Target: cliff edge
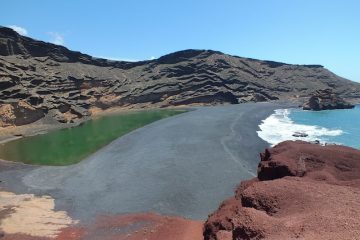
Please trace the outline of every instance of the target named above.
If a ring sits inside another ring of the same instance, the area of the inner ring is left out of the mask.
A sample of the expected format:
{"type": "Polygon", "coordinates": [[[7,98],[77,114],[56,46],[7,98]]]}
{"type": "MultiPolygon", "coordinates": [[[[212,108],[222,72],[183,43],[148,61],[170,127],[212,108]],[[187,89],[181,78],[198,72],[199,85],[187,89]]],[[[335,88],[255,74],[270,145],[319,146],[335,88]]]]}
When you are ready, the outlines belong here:
{"type": "Polygon", "coordinates": [[[253,239],[307,239],[311,240],[324,239],[330,240],[341,239],[357,239],[360,233],[360,151],[348,147],[333,145],[323,146],[300,141],[285,141],[261,154],[261,161],[258,168],[258,177],[241,183],[236,190],[234,197],[223,202],[217,211],[210,215],[204,226],[204,240],[253,239]]]}

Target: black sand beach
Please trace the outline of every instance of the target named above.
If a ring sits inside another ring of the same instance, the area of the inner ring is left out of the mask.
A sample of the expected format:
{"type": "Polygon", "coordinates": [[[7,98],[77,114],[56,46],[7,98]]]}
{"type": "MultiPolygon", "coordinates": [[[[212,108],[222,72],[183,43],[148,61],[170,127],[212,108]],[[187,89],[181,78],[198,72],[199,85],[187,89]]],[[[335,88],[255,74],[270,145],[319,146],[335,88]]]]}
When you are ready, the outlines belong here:
{"type": "Polygon", "coordinates": [[[2,190],[18,193],[33,193],[39,195],[49,195],[55,199],[55,206],[57,210],[66,210],[72,218],[86,221],[98,215],[145,212],[151,211],[168,215],[173,215],[202,220],[212,211],[216,209],[221,201],[232,195],[235,187],[242,179],[247,179],[255,176],[258,162],[258,153],[269,145],[258,137],[256,131],[261,120],[265,118],[282,105],[275,103],[250,103],[237,105],[209,107],[200,107],[194,111],[158,121],[128,134],[118,139],[78,164],[64,167],[39,167],[7,162],[0,170],[0,185],[2,190]]]}

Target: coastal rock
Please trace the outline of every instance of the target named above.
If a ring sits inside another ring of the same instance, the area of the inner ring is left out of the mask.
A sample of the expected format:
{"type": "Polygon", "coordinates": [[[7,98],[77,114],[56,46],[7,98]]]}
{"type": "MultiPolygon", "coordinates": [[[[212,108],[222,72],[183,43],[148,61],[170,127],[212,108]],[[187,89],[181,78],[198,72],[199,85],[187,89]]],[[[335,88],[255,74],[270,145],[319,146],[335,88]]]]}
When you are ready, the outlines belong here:
{"type": "Polygon", "coordinates": [[[306,103],[304,103],[303,108],[305,110],[311,110],[318,111],[323,110],[344,109],[349,109],[354,108],[354,106],[335,94],[332,89],[326,89],[324,90],[318,90],[312,94],[312,95],[306,103]]]}
{"type": "Polygon", "coordinates": [[[354,99],[360,99],[360,84],[339,77],[319,65],[296,65],[238,57],[211,50],[185,50],[169,54],[153,60],[136,62],[114,61],[92,57],[88,55],[73,51],[61,46],[36,40],[20,35],[11,29],[4,27],[0,27],[0,104],[16,104],[20,101],[26,102],[36,109],[42,109],[47,120],[52,118],[52,123],[69,122],[66,117],[58,113],[54,115],[53,108],[62,113],[69,112],[70,108],[81,114],[74,121],[80,120],[89,115],[92,109],[105,109],[113,107],[130,108],[163,107],[183,105],[200,105],[233,104],[249,102],[258,102],[278,100],[295,101],[309,96],[312,91],[317,89],[332,88],[339,95],[354,99]]]}
{"type": "Polygon", "coordinates": [[[294,132],[296,133],[292,134],[292,136],[297,137],[302,137],[300,138],[307,137],[308,137],[308,134],[303,132],[294,132]]]}
{"type": "Polygon", "coordinates": [[[261,154],[261,160],[258,170],[258,177],[241,183],[235,192],[235,196],[223,202],[217,211],[210,215],[204,226],[204,240],[243,239],[324,239],[356,239],[360,233],[360,200],[360,151],[348,147],[332,145],[328,147],[301,141],[285,141],[261,154]]]}

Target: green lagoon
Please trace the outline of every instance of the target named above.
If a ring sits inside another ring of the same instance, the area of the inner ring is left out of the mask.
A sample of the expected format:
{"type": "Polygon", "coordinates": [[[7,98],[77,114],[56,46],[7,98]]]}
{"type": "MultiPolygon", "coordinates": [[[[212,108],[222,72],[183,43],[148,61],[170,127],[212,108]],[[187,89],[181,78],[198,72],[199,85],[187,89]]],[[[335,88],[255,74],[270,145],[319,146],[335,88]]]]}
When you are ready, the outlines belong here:
{"type": "Polygon", "coordinates": [[[0,144],[0,159],[22,162],[27,164],[46,165],[68,165],[77,163],[106,145],[117,138],[143,126],[158,120],[185,112],[185,110],[149,110],[145,111],[131,112],[108,115],[90,120],[76,127],[52,131],[45,134],[22,138],[2,144],[0,144]]]}

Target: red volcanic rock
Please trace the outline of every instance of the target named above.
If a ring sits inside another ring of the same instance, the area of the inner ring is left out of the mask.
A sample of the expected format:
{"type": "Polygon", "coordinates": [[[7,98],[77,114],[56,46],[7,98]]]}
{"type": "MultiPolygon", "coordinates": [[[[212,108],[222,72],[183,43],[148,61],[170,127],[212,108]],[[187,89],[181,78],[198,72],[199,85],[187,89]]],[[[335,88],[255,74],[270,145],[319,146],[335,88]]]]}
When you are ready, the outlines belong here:
{"type": "Polygon", "coordinates": [[[301,141],[291,142],[293,141],[287,141],[279,144],[275,147],[271,149],[266,149],[264,154],[260,154],[261,159],[258,170],[258,179],[262,181],[276,179],[286,176],[294,176],[310,178],[311,179],[325,181],[329,183],[333,183],[344,184],[348,181],[359,180],[360,176],[360,151],[349,147],[334,145],[323,146],[315,144],[311,144],[301,141]]]}
{"type": "Polygon", "coordinates": [[[322,239],[360,239],[360,151],[348,147],[332,145],[327,147],[300,141],[287,141],[265,151],[262,155],[258,170],[258,178],[242,182],[237,189],[234,197],[223,202],[217,211],[210,215],[204,227],[204,239],[209,240],[246,239],[307,239],[311,240],[322,239]]]}

